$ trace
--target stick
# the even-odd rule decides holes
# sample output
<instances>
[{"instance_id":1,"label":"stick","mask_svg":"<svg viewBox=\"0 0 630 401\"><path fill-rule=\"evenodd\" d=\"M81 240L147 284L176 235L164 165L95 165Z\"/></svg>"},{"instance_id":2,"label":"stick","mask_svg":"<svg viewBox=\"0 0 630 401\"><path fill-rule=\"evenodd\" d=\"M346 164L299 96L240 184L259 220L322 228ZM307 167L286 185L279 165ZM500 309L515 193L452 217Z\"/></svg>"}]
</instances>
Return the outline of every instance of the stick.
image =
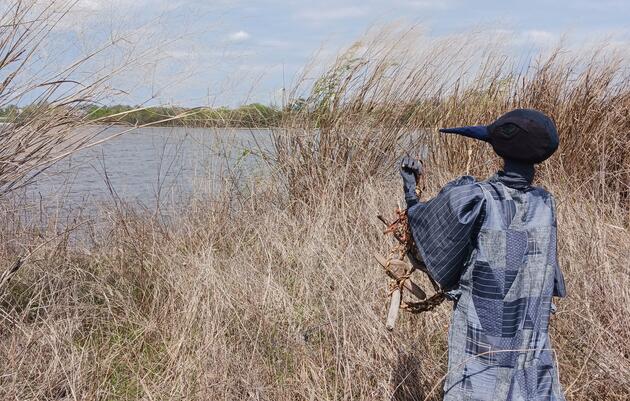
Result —
<instances>
[{"instance_id":1,"label":"stick","mask_svg":"<svg viewBox=\"0 0 630 401\"><path fill-rule=\"evenodd\" d=\"M387 319L386 326L387 330L392 331L394 328L398 315L400 306L401 298L401 293L400 289L396 288L391 295L390 304Z\"/></svg>"}]
</instances>

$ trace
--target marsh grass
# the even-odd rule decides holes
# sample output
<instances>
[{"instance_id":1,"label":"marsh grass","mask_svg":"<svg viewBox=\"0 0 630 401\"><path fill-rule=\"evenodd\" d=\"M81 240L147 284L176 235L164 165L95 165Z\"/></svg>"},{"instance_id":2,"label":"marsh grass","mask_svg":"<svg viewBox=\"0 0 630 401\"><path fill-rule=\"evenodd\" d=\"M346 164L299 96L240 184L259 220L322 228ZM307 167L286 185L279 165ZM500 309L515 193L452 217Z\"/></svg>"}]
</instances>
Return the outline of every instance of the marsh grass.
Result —
<instances>
[{"instance_id":1,"label":"marsh grass","mask_svg":"<svg viewBox=\"0 0 630 401\"><path fill-rule=\"evenodd\" d=\"M301 168L311 169L318 182L327 182L331 170L343 170L350 186L367 176L390 174L402 150L417 152L422 144L430 147L430 166L446 172L461 172L471 165L473 174L485 175L496 169L498 162L489 147L456 138L434 135L438 127L485 124L513 108L535 108L552 116L563 136L560 151L548 162L541 166L539 177L568 180L582 189L596 192L601 197L619 196L627 203L630 180L628 168L630 164L628 118L630 99L628 60L620 53L608 51L605 42L593 50L554 48L531 56L525 61L509 56L509 48L491 39L490 34L476 33L437 40L427 38L412 27L408 30L392 29L378 30L359 41L338 56L332 67L313 81L306 74L296 86L295 97L299 97L300 112L287 119L289 134L280 136L278 143L281 165L289 176L302 180ZM317 135L308 135L314 124L318 129ZM299 92L304 86L310 90Z\"/></svg>"},{"instance_id":2,"label":"marsh grass","mask_svg":"<svg viewBox=\"0 0 630 401\"><path fill-rule=\"evenodd\" d=\"M193 199L167 225L158 214L115 203L103 208L101 224L81 223L72 235L87 231L86 240L70 246L62 224L55 221L26 225L6 200L2 213L0 260L8 266L23 248L47 241L0 293L0 399L48 399L349 400L354 399L437 400L446 365L446 332L451 305L444 303L435 312L417 316L404 314L393 334L384 329L387 292L384 276L371 254L389 250L376 214L391 211L402 198L394 164L405 148L415 152L428 144L426 196L434 195L441 185L468 169L482 177L499 165L487 149L462 139L437 137L434 127L486 122L511 107L538 107L554 117L563 138L559 154L541 168L538 182L548 187L558 200L560 260L569 291L552 320L552 336L568 400L625 400L630 392L628 333L630 320L628 206L628 81L621 63L601 62L604 56L575 58L559 50L541 58L524 71L514 70L502 55L465 37L434 43L410 31L364 40L339 57L337 63L313 84L296 85L295 103L304 107L287 117L275 134L274 161L266 178L227 185L208 199ZM484 55L477 69L470 72L462 51Z\"/></svg>"}]
</instances>

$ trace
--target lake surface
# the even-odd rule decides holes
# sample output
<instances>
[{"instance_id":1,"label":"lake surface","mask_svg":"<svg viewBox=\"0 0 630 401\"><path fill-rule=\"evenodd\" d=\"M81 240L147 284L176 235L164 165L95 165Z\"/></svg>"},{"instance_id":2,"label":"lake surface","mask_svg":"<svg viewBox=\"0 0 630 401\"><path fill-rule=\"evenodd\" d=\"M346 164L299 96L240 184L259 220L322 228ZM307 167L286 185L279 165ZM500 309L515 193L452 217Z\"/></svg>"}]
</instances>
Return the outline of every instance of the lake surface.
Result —
<instances>
[{"instance_id":1,"label":"lake surface","mask_svg":"<svg viewBox=\"0 0 630 401\"><path fill-rule=\"evenodd\" d=\"M43 204L45 208L72 208L77 206L86 207L114 199L140 204L150 208L179 199L194 192L209 193L218 189L226 175L245 174L262 161L261 154L271 151L271 132L267 130L153 127L139 129L123 134L101 144L78 152L70 157L59 162L39 176L35 184L28 187L25 193L29 200ZM129 129L124 127L95 128L101 130L101 138Z\"/></svg>"}]
</instances>

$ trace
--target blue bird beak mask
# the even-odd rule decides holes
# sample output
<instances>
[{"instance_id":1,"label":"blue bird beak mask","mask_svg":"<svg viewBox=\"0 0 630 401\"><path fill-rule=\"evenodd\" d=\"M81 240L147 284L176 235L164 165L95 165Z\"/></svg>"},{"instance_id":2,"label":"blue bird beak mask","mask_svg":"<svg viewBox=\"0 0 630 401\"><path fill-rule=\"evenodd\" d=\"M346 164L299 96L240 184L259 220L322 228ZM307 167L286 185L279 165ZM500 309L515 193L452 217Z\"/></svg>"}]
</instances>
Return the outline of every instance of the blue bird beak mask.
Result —
<instances>
[{"instance_id":1,"label":"blue bird beak mask","mask_svg":"<svg viewBox=\"0 0 630 401\"><path fill-rule=\"evenodd\" d=\"M443 133L456 134L490 143L497 154L505 159L517 161L522 163L533 164L540 163L550 157L557 149L559 145L559 138L555 124L551 118L539 111L530 109L515 109L503 115L489 125L469 126L439 129Z\"/></svg>"}]
</instances>

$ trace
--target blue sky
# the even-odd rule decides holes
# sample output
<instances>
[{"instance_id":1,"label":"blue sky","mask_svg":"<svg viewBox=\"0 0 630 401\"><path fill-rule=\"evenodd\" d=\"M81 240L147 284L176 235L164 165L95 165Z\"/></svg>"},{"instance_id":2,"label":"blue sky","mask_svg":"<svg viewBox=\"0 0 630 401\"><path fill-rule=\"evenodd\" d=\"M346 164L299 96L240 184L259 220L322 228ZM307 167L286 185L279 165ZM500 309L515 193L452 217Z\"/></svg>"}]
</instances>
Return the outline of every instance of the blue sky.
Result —
<instances>
[{"instance_id":1,"label":"blue sky","mask_svg":"<svg viewBox=\"0 0 630 401\"><path fill-rule=\"evenodd\" d=\"M188 105L233 105L255 101L266 103L279 101L279 91L285 81L287 86L298 70L317 54L322 63L329 61L339 49L350 44L370 27L388 24L421 24L430 36L442 36L477 29L508 32L522 48L546 47L556 43L565 34L569 43L584 44L607 38L624 51L630 52L630 0L558 0L554 1L444 0L405 0L375 1L323 0L315 2L279 0L257 1L233 0L80 0L75 8L59 27L59 43L78 52L115 34L132 37L129 42L151 50L146 61L128 69L116 83L129 94L126 101L138 103L151 99L151 103L174 103Z\"/></svg>"}]
</instances>

